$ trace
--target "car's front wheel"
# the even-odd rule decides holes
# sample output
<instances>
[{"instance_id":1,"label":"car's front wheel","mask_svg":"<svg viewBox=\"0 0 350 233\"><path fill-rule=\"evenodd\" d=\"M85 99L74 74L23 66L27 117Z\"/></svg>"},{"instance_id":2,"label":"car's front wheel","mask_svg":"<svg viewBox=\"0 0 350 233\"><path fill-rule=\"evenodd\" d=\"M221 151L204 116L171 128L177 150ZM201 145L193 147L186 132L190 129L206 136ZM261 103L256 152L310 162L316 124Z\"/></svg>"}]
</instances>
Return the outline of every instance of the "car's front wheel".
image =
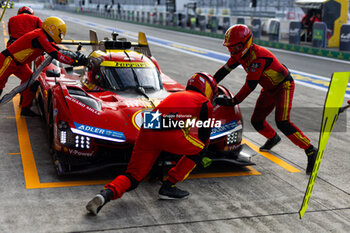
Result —
<instances>
[{"instance_id":1,"label":"car's front wheel","mask_svg":"<svg viewBox=\"0 0 350 233\"><path fill-rule=\"evenodd\" d=\"M53 152L52 157L57 176L63 176L67 174L71 169L71 167L66 157L66 155L59 151L55 150L54 149L54 154Z\"/></svg>"},{"instance_id":2,"label":"car's front wheel","mask_svg":"<svg viewBox=\"0 0 350 233\"><path fill-rule=\"evenodd\" d=\"M61 152L56 150L55 145L55 135L54 126L55 122L54 115L54 110L53 105L51 100L48 108L49 112L48 123L48 133L49 147L50 153L52 157L57 176L63 176L68 173L71 169L71 167L68 160L66 155L65 154Z\"/></svg>"}]
</instances>

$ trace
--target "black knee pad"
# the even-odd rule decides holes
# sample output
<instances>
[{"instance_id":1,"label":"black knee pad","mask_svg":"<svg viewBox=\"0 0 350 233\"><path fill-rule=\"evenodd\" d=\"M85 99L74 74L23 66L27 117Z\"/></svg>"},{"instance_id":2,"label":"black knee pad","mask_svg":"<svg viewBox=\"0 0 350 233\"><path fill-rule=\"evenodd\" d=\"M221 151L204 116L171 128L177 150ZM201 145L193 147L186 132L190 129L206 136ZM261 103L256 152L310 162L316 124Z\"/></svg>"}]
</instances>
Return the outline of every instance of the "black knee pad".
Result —
<instances>
[{"instance_id":1,"label":"black knee pad","mask_svg":"<svg viewBox=\"0 0 350 233\"><path fill-rule=\"evenodd\" d=\"M264 121L251 121L252 126L256 129L255 130L259 132L260 130L264 129Z\"/></svg>"},{"instance_id":2,"label":"black knee pad","mask_svg":"<svg viewBox=\"0 0 350 233\"><path fill-rule=\"evenodd\" d=\"M276 124L279 130L280 130L287 136L292 134L296 132L297 132L297 131L293 125L288 121L277 121Z\"/></svg>"},{"instance_id":3,"label":"black knee pad","mask_svg":"<svg viewBox=\"0 0 350 233\"><path fill-rule=\"evenodd\" d=\"M127 192L137 188L137 186L138 186L140 182L138 181L129 174L124 175L130 180L131 187L130 185L130 187L127 191Z\"/></svg>"}]
</instances>

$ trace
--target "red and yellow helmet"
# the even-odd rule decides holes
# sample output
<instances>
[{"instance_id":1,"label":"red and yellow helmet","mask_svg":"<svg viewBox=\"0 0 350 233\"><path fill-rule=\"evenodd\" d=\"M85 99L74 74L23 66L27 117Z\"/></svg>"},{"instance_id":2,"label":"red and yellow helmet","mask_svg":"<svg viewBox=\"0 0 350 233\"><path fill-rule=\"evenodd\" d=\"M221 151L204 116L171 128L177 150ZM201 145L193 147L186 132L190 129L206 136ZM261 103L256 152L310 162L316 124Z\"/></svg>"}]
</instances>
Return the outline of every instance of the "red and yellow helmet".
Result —
<instances>
[{"instance_id":1,"label":"red and yellow helmet","mask_svg":"<svg viewBox=\"0 0 350 233\"><path fill-rule=\"evenodd\" d=\"M226 31L223 45L227 47L231 55L238 59L241 59L248 51L252 44L253 37L251 32L249 28L245 25L241 24L237 24L232 26Z\"/></svg>"},{"instance_id":2,"label":"red and yellow helmet","mask_svg":"<svg viewBox=\"0 0 350 233\"><path fill-rule=\"evenodd\" d=\"M55 43L61 43L61 42L64 37L66 33L66 26L65 22L61 19L57 17L48 17L43 23L42 27L44 31L48 34Z\"/></svg>"},{"instance_id":3,"label":"red and yellow helmet","mask_svg":"<svg viewBox=\"0 0 350 233\"><path fill-rule=\"evenodd\" d=\"M17 13L17 15L25 13L32 15L34 15L34 12L30 7L24 6L20 8L19 9Z\"/></svg>"},{"instance_id":4,"label":"red and yellow helmet","mask_svg":"<svg viewBox=\"0 0 350 233\"><path fill-rule=\"evenodd\" d=\"M217 83L215 79L209 74L204 72L199 72L197 73L196 73L189 79L187 83L186 90L191 90L196 91L202 94L211 102L213 102L216 97L217 97L218 93Z\"/></svg>"}]
</instances>

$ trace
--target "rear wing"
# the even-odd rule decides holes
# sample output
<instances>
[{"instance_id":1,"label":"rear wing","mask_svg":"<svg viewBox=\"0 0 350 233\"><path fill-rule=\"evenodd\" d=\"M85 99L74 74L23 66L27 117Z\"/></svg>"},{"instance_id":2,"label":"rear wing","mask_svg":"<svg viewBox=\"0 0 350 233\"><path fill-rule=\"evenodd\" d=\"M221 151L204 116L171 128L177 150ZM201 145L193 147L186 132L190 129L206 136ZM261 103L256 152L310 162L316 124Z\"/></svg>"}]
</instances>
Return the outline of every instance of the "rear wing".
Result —
<instances>
[{"instance_id":1,"label":"rear wing","mask_svg":"<svg viewBox=\"0 0 350 233\"><path fill-rule=\"evenodd\" d=\"M100 41L98 40L96 32L90 29L89 33L90 37L90 41L80 40L64 40L60 43L62 44L69 45L91 45L93 51L98 50L104 51L118 49L127 49L134 48L135 51L143 54L147 56L148 57L152 57L151 53L147 39L145 33L141 32L138 33L138 42L131 42L126 40L128 39L124 38L116 38L118 37L118 33L114 32L112 34L112 39L107 39Z\"/></svg>"},{"instance_id":2,"label":"rear wing","mask_svg":"<svg viewBox=\"0 0 350 233\"><path fill-rule=\"evenodd\" d=\"M136 45L132 45L134 46L134 50L141 53L147 55L145 56L150 57L152 56L151 53L148 43L145 33L141 32L139 32L138 37L138 44Z\"/></svg>"}]
</instances>

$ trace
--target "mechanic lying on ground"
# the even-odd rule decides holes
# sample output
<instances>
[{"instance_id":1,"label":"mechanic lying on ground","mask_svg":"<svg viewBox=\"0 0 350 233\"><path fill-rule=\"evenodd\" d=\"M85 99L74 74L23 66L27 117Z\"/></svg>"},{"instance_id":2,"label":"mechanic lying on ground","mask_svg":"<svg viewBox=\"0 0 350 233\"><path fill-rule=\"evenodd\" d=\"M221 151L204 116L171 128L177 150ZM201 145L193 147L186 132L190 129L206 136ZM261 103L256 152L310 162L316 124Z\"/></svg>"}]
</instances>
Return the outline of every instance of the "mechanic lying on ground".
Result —
<instances>
[{"instance_id":1,"label":"mechanic lying on ground","mask_svg":"<svg viewBox=\"0 0 350 233\"><path fill-rule=\"evenodd\" d=\"M275 120L278 128L296 145L305 150L308 160L306 171L307 174L311 174L313 169L317 154L317 149L311 144L309 139L290 121L290 114L295 86L294 81L286 67L280 63L274 55L269 50L252 43L252 34L249 28L245 25L238 24L230 27L226 32L223 45L227 47L231 55L230 59L214 75L215 80L219 83L228 74L239 65L243 67L247 73L246 81L244 85L232 100L223 98L217 99L217 104L226 105L235 105L241 103L256 87L258 83L263 87L257 100L255 108L251 118L251 122L253 126L257 131L268 139L266 143L260 148L260 151L270 151L281 139L272 127L267 123L266 118L275 108Z\"/></svg>"},{"instance_id":2,"label":"mechanic lying on ground","mask_svg":"<svg viewBox=\"0 0 350 233\"><path fill-rule=\"evenodd\" d=\"M116 178L110 183L105 185L105 189L101 190L92 200L90 200L86 207L89 212L96 215L105 204L111 200L121 198L123 194L136 188L141 181L148 173L157 159L160 153L164 151L174 154L183 155L174 168L171 168L168 173L168 178L162 185L159 191L159 199L181 199L189 196L189 192L181 190L175 186L176 183L185 179L198 163L204 156L208 145L211 128L200 128L196 129L188 127L184 127L162 128L161 124L164 120L178 123L192 119L196 119L203 122L212 118L213 110L212 102L218 93L216 81L212 76L206 73L197 73L188 80L187 84L186 91L173 93L164 99L151 113L153 119L159 118L159 129L149 129L142 127L137 138L125 175L121 175ZM197 130L198 134L192 132Z\"/></svg>"},{"instance_id":3,"label":"mechanic lying on ground","mask_svg":"<svg viewBox=\"0 0 350 233\"><path fill-rule=\"evenodd\" d=\"M63 20L57 17L48 17L43 23L43 27L27 33L18 39L0 54L0 96L10 75L13 74L20 79L22 84L29 80L32 74L32 72L28 64L45 52L55 59L66 64L75 66L86 65L88 59L82 54L78 54L74 59L61 53L55 43L60 43L65 35L66 33L66 25ZM30 110L30 109L36 90L31 90L30 86L26 90L21 93L22 97L21 108L21 115L26 116L35 116L37 114Z\"/></svg>"},{"instance_id":4,"label":"mechanic lying on ground","mask_svg":"<svg viewBox=\"0 0 350 233\"><path fill-rule=\"evenodd\" d=\"M36 16L34 16L34 12L30 7L22 6L18 11L17 15L10 18L8 22L8 33L10 38L9 39L7 43L7 47L20 37L27 33L39 28L42 28L42 22L40 18Z\"/></svg>"}]
</instances>

